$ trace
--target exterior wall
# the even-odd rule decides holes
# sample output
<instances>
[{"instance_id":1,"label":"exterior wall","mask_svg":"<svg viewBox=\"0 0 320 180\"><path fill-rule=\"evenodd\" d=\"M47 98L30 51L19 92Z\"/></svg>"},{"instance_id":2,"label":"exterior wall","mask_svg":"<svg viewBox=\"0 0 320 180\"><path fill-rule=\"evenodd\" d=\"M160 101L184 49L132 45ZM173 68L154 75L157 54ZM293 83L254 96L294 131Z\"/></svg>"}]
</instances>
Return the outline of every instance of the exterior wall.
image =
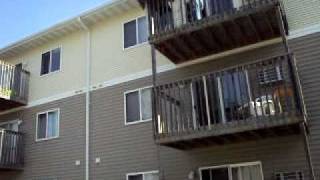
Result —
<instances>
[{"instance_id":1,"label":"exterior wall","mask_svg":"<svg viewBox=\"0 0 320 180\"><path fill-rule=\"evenodd\" d=\"M75 94L75 91L81 90L85 85L85 73L86 33L82 32L75 32L64 37L42 45L18 56L6 60L14 64L22 62L26 65L26 69L31 72L29 102L36 102L45 98L59 96L62 94ZM92 35L92 72L92 86L96 87L123 79L128 78L133 78L140 75L151 74L151 58L150 47L148 44L144 44L124 50L123 47L123 23L127 22L141 16L145 15L145 11L140 8L135 8L119 16L113 17L96 24L91 27ZM299 0L283 0L287 14L291 32L300 29L320 23L320 14L318 10L320 6L320 2L315 0L304 0L303 3ZM40 77L41 54L49 50L58 46L62 46L62 57L61 72L50 74L46 76ZM165 57L161 54L157 53L159 67L165 66L173 67L174 65Z\"/></svg>"},{"instance_id":2,"label":"exterior wall","mask_svg":"<svg viewBox=\"0 0 320 180\"><path fill-rule=\"evenodd\" d=\"M145 11L139 8L133 9L126 13L121 16L114 17L111 19L102 22L92 27L92 84L97 85L107 81L114 80L146 72L147 71L151 76L151 49L148 43L141 44L136 46L125 49L123 47L123 24L130 21L134 19L145 15ZM158 52L158 66L162 66L168 64L173 64Z\"/></svg>"},{"instance_id":3,"label":"exterior wall","mask_svg":"<svg viewBox=\"0 0 320 180\"><path fill-rule=\"evenodd\" d=\"M91 95L92 99L91 108L90 127L91 131L90 138L90 169L91 179L101 180L106 179L123 180L126 173L139 172L155 170L164 170L162 175L168 180L185 179L190 171L197 171L199 167L257 161L262 161L265 180L272 180L275 172L303 170L306 180L308 180L308 171L302 139L301 135L296 135L252 141L221 146L214 146L186 151L182 151L169 148L156 146L153 140L151 122L129 125L124 125L124 92L151 85L151 76L93 91ZM9 172L1 174L0 179L32 179L40 177L57 177L61 179L84 179L84 104L85 100L82 94L21 111L1 116L1 121L11 120L19 118L23 120L22 131L26 133L25 151L26 162L24 171L16 173ZM317 51L320 34L310 36L290 41L298 61L301 78L303 82L307 105L310 116L312 143L312 147L316 169L319 178L320 167L318 163L320 156L318 152L318 126L317 119L318 109L316 104L319 100L317 93L318 85L317 81L318 77L315 72L317 67L317 60L320 55ZM242 53L203 63L185 67L162 73L159 80L165 82L180 79L244 62L282 53L284 49L279 45L274 45ZM61 115L60 122L60 137L57 139L35 143L35 123L36 113L47 110L52 108L60 108ZM81 166L75 166L76 159L81 161ZM95 158L101 158L101 163L95 163ZM312 82L312 89L309 88Z\"/></svg>"},{"instance_id":4,"label":"exterior wall","mask_svg":"<svg viewBox=\"0 0 320 180\"><path fill-rule=\"evenodd\" d=\"M320 6L320 1L316 0L282 0L284 5L287 17L289 23L289 27L290 31L293 31L319 24L320 20L320 14L319 10Z\"/></svg>"},{"instance_id":5,"label":"exterior wall","mask_svg":"<svg viewBox=\"0 0 320 180\"><path fill-rule=\"evenodd\" d=\"M29 102L35 101L44 98L52 96L70 91L77 90L84 87L85 79L85 63L86 41L84 33L80 32L77 32L43 45L30 51L25 53L18 57L14 57L10 59L7 59L8 62L14 64L23 63L26 70L30 71L29 92ZM42 76L40 76L41 58L42 54L57 47L61 47L61 68L59 72L56 72Z\"/></svg>"},{"instance_id":6,"label":"exterior wall","mask_svg":"<svg viewBox=\"0 0 320 180\"><path fill-rule=\"evenodd\" d=\"M319 73L320 65L320 44L319 46L320 38L320 33L317 33L303 38L295 39L290 42L290 46L294 48L292 49L296 56L299 69L300 76L303 92L308 114L308 118L310 127L310 132L311 140L310 138L311 148L311 152L317 178L320 179L320 116L320 71Z\"/></svg>"},{"instance_id":7,"label":"exterior wall","mask_svg":"<svg viewBox=\"0 0 320 180\"><path fill-rule=\"evenodd\" d=\"M69 180L82 180L84 176L84 166L85 132L85 99L83 95L79 95L46 104L10 114L1 116L1 122L19 119L23 121L19 130L24 133L25 139L25 151L24 155L25 159L25 163L23 171L11 172L0 171L0 180L29 180L45 178L55 178ZM60 133L58 138L45 141L35 141L36 133L36 114L50 109L54 109L59 107L60 111ZM78 160L81 162L80 166L76 166L74 162Z\"/></svg>"}]
</instances>

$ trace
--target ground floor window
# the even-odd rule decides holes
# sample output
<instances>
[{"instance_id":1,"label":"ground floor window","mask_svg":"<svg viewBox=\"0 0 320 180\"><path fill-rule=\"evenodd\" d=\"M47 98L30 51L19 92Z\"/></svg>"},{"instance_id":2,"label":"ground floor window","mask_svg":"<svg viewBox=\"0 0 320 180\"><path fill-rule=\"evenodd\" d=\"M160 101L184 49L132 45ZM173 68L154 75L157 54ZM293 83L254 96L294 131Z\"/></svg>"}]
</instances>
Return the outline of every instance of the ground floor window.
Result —
<instances>
[{"instance_id":1,"label":"ground floor window","mask_svg":"<svg viewBox=\"0 0 320 180\"><path fill-rule=\"evenodd\" d=\"M214 179L223 180L263 180L263 176L261 164L260 162L252 162L254 163L249 163L237 164L218 166L212 167L208 167L200 168L200 180L216 180Z\"/></svg>"},{"instance_id":2,"label":"ground floor window","mask_svg":"<svg viewBox=\"0 0 320 180\"><path fill-rule=\"evenodd\" d=\"M159 180L159 175L158 171L149 171L151 172L147 172L131 173L127 174L127 176L126 180Z\"/></svg>"}]
</instances>

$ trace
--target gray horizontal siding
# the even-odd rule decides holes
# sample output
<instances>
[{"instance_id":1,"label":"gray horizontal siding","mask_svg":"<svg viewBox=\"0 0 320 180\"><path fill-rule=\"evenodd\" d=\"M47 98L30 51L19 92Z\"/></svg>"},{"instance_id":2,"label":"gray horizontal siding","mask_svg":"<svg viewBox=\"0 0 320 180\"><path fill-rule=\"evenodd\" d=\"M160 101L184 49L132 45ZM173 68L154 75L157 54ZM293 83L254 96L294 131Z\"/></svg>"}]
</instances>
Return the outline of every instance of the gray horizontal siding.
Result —
<instances>
[{"instance_id":1,"label":"gray horizontal siding","mask_svg":"<svg viewBox=\"0 0 320 180\"><path fill-rule=\"evenodd\" d=\"M91 179L98 180L125 180L125 173L158 170L161 165L164 177L168 180L186 179L189 172L197 170L200 166L207 166L254 161L262 161L265 180L271 180L275 172L282 171L291 171L302 170L308 178L308 172L303 143L300 135L289 136L278 138L272 138L256 141L252 141L222 146L216 146L186 151L182 151L164 147L157 147L153 140L151 122L147 122L128 126L124 125L124 92L151 85L151 77L148 77L93 91L91 95L90 138L90 169ZM85 119L85 99L82 95L64 99L1 117L1 121L19 118L23 120L22 130L26 133L26 166L24 171L19 173L0 173L0 179L31 179L37 177L57 177L61 179L84 179L84 147L85 139L84 135ZM308 111L310 116L312 153L316 167L316 171L319 178L320 156L320 133L318 119L320 115L319 96L320 85L319 81L320 73L317 73L319 54L320 34L289 41L291 46L296 54ZM166 72L160 75L159 82L163 83L196 75L264 57L283 53L282 45L273 45L268 47L258 49L219 59ZM59 107L61 112L60 127L60 137L54 140L36 143L34 141L36 112ZM81 160L81 164L78 168L74 164L76 160ZM101 163L95 164L95 158L101 158Z\"/></svg>"},{"instance_id":2,"label":"gray horizontal siding","mask_svg":"<svg viewBox=\"0 0 320 180\"><path fill-rule=\"evenodd\" d=\"M23 111L5 116L1 116L1 120L11 120L18 116L23 122L20 129L25 135L25 166L23 171L17 172L0 172L0 180L5 179L24 180L48 177L55 177L59 179L63 179L82 180L84 176L84 147L85 139L84 135L85 119L85 98L82 96L76 96L64 99L47 104L27 109ZM35 142L35 133L36 113L44 111L54 108L60 108L60 134L59 138L47 141ZM81 166L75 166L76 159L81 161Z\"/></svg>"}]
</instances>

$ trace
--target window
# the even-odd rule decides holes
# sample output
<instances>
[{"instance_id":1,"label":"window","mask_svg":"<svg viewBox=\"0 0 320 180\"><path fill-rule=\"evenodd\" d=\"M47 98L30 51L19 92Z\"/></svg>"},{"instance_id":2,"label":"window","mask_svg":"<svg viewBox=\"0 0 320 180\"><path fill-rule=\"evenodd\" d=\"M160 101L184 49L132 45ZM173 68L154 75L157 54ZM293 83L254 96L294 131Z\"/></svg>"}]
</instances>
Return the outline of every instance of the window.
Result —
<instances>
[{"instance_id":1,"label":"window","mask_svg":"<svg viewBox=\"0 0 320 180\"><path fill-rule=\"evenodd\" d=\"M61 56L61 48L57 48L42 54L41 66L41 70L40 75L43 75L58 71L60 70Z\"/></svg>"},{"instance_id":2,"label":"window","mask_svg":"<svg viewBox=\"0 0 320 180\"><path fill-rule=\"evenodd\" d=\"M132 91L125 93L125 106L126 124L129 124L151 120L152 116L151 92L151 88L142 88L144 89L140 89L133 91Z\"/></svg>"},{"instance_id":3,"label":"window","mask_svg":"<svg viewBox=\"0 0 320 180\"><path fill-rule=\"evenodd\" d=\"M134 173L127 174L127 180L159 180L159 178L158 171L152 171L150 172Z\"/></svg>"},{"instance_id":4,"label":"window","mask_svg":"<svg viewBox=\"0 0 320 180\"><path fill-rule=\"evenodd\" d=\"M303 173L299 171L297 172L286 172L276 173L276 180L301 180L305 179L303 177Z\"/></svg>"},{"instance_id":5,"label":"window","mask_svg":"<svg viewBox=\"0 0 320 180\"><path fill-rule=\"evenodd\" d=\"M263 176L262 172L261 165L258 161L253 163L249 163L239 164L220 166L216 167L200 168L200 180L210 180L214 179L225 180L263 180Z\"/></svg>"},{"instance_id":6,"label":"window","mask_svg":"<svg viewBox=\"0 0 320 180\"><path fill-rule=\"evenodd\" d=\"M145 16L138 18L129 22L125 23L123 29L124 27L124 48L128 48L142 43L147 42L148 38L147 17Z\"/></svg>"},{"instance_id":7,"label":"window","mask_svg":"<svg viewBox=\"0 0 320 180\"><path fill-rule=\"evenodd\" d=\"M36 131L36 139L37 141L42 140L44 140L56 138L59 136L59 110L50 110L50 111L39 113L37 114Z\"/></svg>"}]
</instances>

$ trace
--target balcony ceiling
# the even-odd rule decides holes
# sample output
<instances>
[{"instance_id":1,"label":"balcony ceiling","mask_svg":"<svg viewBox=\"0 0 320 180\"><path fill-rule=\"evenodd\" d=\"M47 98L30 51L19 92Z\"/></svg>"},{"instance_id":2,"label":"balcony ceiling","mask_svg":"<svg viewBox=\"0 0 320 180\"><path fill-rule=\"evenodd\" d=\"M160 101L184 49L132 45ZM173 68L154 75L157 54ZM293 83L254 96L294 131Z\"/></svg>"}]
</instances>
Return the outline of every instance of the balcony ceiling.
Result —
<instances>
[{"instance_id":1,"label":"balcony ceiling","mask_svg":"<svg viewBox=\"0 0 320 180\"><path fill-rule=\"evenodd\" d=\"M273 39L281 36L279 23L277 15L278 7L276 3L269 4L262 4L256 7L250 7L228 12L223 15L210 17L198 21L194 23L184 25L176 29L151 36L150 41L156 48L173 62L177 64L214 54L220 53L229 50L264 41Z\"/></svg>"}]
</instances>

